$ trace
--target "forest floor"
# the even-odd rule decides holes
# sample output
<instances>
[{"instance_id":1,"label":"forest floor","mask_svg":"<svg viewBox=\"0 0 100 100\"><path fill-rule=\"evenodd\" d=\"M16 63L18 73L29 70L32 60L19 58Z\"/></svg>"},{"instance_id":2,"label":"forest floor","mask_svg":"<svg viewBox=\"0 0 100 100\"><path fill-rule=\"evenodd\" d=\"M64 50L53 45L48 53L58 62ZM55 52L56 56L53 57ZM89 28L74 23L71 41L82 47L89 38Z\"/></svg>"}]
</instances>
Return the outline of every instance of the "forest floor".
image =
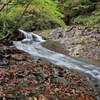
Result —
<instances>
[{"instance_id":1,"label":"forest floor","mask_svg":"<svg viewBox=\"0 0 100 100\"><path fill-rule=\"evenodd\" d=\"M24 52L17 49L13 46L8 46L1 44L0 45L0 100L97 100L95 96L99 94L99 92L87 84L86 79L87 78L83 77L76 72L73 72L73 71L66 68L66 69L48 62L40 58L33 57L30 55Z\"/></svg>"}]
</instances>

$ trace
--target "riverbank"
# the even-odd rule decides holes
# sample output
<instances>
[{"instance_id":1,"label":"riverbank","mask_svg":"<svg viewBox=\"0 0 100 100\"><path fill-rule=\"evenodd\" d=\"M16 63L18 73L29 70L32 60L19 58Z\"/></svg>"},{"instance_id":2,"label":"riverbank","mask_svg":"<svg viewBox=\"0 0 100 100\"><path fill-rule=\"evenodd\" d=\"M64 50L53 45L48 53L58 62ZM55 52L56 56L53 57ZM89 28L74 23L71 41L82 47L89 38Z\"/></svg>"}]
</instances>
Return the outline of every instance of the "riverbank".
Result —
<instances>
[{"instance_id":1,"label":"riverbank","mask_svg":"<svg viewBox=\"0 0 100 100\"><path fill-rule=\"evenodd\" d=\"M17 49L13 46L8 46L1 44L0 51L0 77L1 75L0 82L0 98L4 100L97 100L96 97L96 96L100 94L99 91L96 90L87 84L86 79L85 77L80 76L77 72L73 72L73 71L66 68L66 69L48 62L42 59L37 57L33 57L26 53Z\"/></svg>"},{"instance_id":2,"label":"riverbank","mask_svg":"<svg viewBox=\"0 0 100 100\"><path fill-rule=\"evenodd\" d=\"M92 28L93 27L89 28L84 26L69 26L65 28L59 28L52 30L46 30L42 32L40 32L40 35L48 40L43 44L43 46L52 50L55 51L65 54L66 54L71 57L87 63L90 62L88 63L94 64L98 66L100 65L100 29Z\"/></svg>"}]
</instances>

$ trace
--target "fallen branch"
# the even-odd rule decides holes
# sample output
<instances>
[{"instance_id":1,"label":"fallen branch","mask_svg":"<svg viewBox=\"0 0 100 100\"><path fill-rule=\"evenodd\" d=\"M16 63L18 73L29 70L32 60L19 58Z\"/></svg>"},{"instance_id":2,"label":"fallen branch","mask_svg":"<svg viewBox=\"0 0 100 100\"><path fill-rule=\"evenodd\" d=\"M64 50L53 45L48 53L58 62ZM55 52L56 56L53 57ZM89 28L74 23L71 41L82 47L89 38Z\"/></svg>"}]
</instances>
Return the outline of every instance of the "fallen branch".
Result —
<instances>
[{"instance_id":1,"label":"fallen branch","mask_svg":"<svg viewBox=\"0 0 100 100\"><path fill-rule=\"evenodd\" d=\"M7 35L2 38L0 38L0 42L1 41L7 38L11 33L9 31L8 34L5 34Z\"/></svg>"}]
</instances>

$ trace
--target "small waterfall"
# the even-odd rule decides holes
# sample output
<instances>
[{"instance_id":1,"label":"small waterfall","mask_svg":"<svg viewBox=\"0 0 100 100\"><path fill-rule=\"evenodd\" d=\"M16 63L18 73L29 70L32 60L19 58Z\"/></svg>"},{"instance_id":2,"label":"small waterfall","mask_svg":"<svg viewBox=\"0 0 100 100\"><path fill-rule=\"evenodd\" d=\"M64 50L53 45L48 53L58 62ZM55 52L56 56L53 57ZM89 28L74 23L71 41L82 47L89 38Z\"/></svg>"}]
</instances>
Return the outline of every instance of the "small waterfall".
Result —
<instances>
[{"instance_id":1,"label":"small waterfall","mask_svg":"<svg viewBox=\"0 0 100 100\"><path fill-rule=\"evenodd\" d=\"M26 32L20 29L17 29L21 32L21 36L22 35L24 39L21 41L32 41L41 42L45 42L45 40L43 40L41 36L38 35L31 32Z\"/></svg>"}]
</instances>

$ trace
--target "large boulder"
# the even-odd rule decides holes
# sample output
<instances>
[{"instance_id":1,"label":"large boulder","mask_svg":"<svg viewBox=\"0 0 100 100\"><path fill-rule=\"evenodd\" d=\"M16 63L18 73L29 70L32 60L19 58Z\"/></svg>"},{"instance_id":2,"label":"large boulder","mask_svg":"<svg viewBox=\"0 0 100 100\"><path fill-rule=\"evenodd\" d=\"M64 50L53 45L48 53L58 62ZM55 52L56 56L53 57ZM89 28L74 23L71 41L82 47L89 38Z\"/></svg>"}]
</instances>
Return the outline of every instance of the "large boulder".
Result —
<instances>
[{"instance_id":1,"label":"large boulder","mask_svg":"<svg viewBox=\"0 0 100 100\"><path fill-rule=\"evenodd\" d=\"M58 28L54 30L49 34L52 35L53 35L54 39L58 39L62 37L65 37L65 29L63 28Z\"/></svg>"}]
</instances>

